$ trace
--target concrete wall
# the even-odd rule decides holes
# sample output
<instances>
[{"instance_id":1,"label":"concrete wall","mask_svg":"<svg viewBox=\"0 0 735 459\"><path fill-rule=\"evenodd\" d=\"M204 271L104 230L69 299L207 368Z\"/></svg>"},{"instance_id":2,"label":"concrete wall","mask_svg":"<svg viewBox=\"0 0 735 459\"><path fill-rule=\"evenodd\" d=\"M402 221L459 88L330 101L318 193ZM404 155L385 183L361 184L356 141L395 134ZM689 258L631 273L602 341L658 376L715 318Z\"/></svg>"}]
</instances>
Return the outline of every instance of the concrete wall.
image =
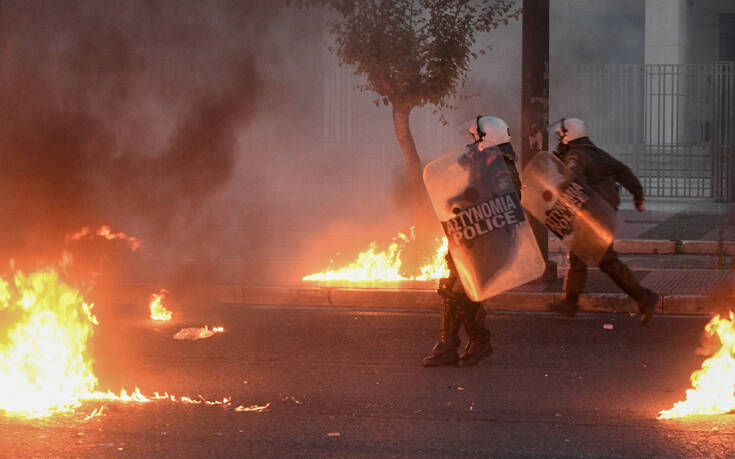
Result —
<instances>
[{"instance_id":1,"label":"concrete wall","mask_svg":"<svg viewBox=\"0 0 735 459\"><path fill-rule=\"evenodd\" d=\"M645 9L645 64L687 64L690 53L690 2L686 0L646 0Z\"/></svg>"},{"instance_id":2,"label":"concrete wall","mask_svg":"<svg viewBox=\"0 0 735 459\"><path fill-rule=\"evenodd\" d=\"M561 70L569 64L587 63L594 64L643 64L643 49L641 45L644 39L645 0L624 0L620 1L598 0L550 0L550 58L553 72L555 68Z\"/></svg>"}]
</instances>

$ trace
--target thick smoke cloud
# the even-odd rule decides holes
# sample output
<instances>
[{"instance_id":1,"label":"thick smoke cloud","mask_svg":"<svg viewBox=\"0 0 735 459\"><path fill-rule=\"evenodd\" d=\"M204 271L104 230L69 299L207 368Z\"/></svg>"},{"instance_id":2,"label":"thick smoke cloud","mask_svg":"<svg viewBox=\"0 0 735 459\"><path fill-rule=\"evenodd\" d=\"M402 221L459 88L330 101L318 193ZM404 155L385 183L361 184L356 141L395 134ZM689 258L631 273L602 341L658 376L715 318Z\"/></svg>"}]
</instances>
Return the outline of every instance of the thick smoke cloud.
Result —
<instances>
[{"instance_id":1,"label":"thick smoke cloud","mask_svg":"<svg viewBox=\"0 0 735 459\"><path fill-rule=\"evenodd\" d=\"M62 244L65 235L85 226L108 224L118 231L142 232L146 239L165 240L179 232L196 233L195 224L206 201L224 188L233 175L239 158L238 137L257 117L261 96L267 93L259 59L277 54L275 44L265 42L266 31L283 6L277 2L261 1L236 2L224 1L104 1L73 2L49 1L11 1L2 3L2 43L0 93L0 212L4 222L0 230L0 255L4 257L31 255L55 250Z\"/></svg>"},{"instance_id":2,"label":"thick smoke cloud","mask_svg":"<svg viewBox=\"0 0 735 459\"><path fill-rule=\"evenodd\" d=\"M349 260L371 240L390 237L408 229L409 216L399 182L404 165L393 132L389 108L372 106L372 95L353 90L353 80L343 78L324 47L326 36L320 10L295 10L278 1L166 0L151 2L140 0L29 1L11 0L0 5L0 213L5 224L0 228L0 259L50 252L55 257L67 234L85 226L95 228L103 224L144 239L143 270L136 269L136 280L159 280L161 274L187 281L270 282L278 272L292 281L320 269L338 251ZM411 125L424 163L468 141L455 127L483 112L499 115L509 122L519 151L521 22L513 22L482 38L478 46L492 44L492 49L475 63L456 109L445 114L450 124L442 127L429 107L414 112ZM558 103L561 63L583 61L598 48L575 52L573 32L558 21L560 11L584 9L583 0L552 1L552 113L569 111ZM328 122L344 127L346 134L328 135ZM586 16L584 30L595 28L600 19ZM637 10L640 0L625 1L626 11Z\"/></svg>"}]
</instances>

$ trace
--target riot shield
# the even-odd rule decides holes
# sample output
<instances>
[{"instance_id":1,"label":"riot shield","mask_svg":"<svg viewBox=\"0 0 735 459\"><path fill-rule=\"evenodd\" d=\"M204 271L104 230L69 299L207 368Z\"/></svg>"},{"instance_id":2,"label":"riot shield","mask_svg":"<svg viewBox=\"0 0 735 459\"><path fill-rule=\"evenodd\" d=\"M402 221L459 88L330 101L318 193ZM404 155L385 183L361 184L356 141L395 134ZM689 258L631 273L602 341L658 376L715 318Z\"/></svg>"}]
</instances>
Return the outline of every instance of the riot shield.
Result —
<instances>
[{"instance_id":1,"label":"riot shield","mask_svg":"<svg viewBox=\"0 0 735 459\"><path fill-rule=\"evenodd\" d=\"M613 242L616 225L616 211L582 179L574 174L569 168L554 155L546 151L537 153L524 168L522 174L522 204L526 211L545 224L548 229L561 240L563 244L589 265L597 266L602 257Z\"/></svg>"},{"instance_id":2,"label":"riot shield","mask_svg":"<svg viewBox=\"0 0 735 459\"><path fill-rule=\"evenodd\" d=\"M429 163L424 169L423 178L433 206L448 239L450 251L466 293L473 301L480 301L517 286L536 279L544 272L545 264L537 243L522 209L519 198L501 152L495 145L480 151L475 145L461 151L448 154Z\"/></svg>"}]
</instances>

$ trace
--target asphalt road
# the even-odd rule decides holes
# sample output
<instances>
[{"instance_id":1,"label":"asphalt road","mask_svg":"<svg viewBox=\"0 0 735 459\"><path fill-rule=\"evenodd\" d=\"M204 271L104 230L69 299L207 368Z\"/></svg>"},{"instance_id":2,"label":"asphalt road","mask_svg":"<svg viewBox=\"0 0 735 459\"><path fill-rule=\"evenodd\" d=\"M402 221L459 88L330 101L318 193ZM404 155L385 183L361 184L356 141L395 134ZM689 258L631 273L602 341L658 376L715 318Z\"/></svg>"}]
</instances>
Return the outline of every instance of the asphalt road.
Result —
<instances>
[{"instance_id":1,"label":"asphalt road","mask_svg":"<svg viewBox=\"0 0 735 459\"><path fill-rule=\"evenodd\" d=\"M136 318L136 308L125 309L123 318L108 314L94 344L100 386L113 388L139 386L144 393L163 392L216 399L232 396L229 407L193 405L163 401L142 404L106 403L103 415L84 422L83 418L101 404L87 402L77 413L34 422L0 416L0 457L273 457L410 456L443 457L565 456L621 457L640 456L712 457L732 455L735 450L735 418L730 415L675 421L657 421L656 413L683 398L690 376L704 358L695 353L706 318L655 317L650 326L640 326L634 316L583 314L572 320L546 314L491 314L488 318L496 353L476 368L421 368L420 361L433 345L439 321L437 312L381 312L276 307L202 306L176 312L178 320L161 326ZM227 332L202 341L184 342L171 339L179 327L223 324ZM271 404L264 412L235 412L234 407Z\"/></svg>"}]
</instances>

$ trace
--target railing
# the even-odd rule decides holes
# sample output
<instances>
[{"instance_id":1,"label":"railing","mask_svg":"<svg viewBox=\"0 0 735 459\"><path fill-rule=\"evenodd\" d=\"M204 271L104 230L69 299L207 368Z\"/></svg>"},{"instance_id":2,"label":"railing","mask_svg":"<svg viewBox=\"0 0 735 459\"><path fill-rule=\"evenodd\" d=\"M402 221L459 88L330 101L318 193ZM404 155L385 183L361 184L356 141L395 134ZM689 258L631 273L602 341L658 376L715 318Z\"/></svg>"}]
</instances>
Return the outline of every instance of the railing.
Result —
<instances>
[{"instance_id":1,"label":"railing","mask_svg":"<svg viewBox=\"0 0 735 459\"><path fill-rule=\"evenodd\" d=\"M732 143L735 139L735 62L717 62L715 66L715 76L714 117L716 121L714 125L712 164L713 196L716 201L730 202L735 201L735 150Z\"/></svg>"},{"instance_id":2,"label":"railing","mask_svg":"<svg viewBox=\"0 0 735 459\"><path fill-rule=\"evenodd\" d=\"M733 134L735 93L735 66L731 63L719 63L711 65L577 65L561 85L552 85L558 92L552 95L552 112L580 117L588 123L593 141L632 168L641 180L648 196L686 198L710 198L720 201L735 201L735 176L732 143L735 139Z\"/></svg>"},{"instance_id":3,"label":"railing","mask_svg":"<svg viewBox=\"0 0 735 459\"><path fill-rule=\"evenodd\" d=\"M731 62L710 64L682 65L576 65L560 81L551 80L550 119L576 115L587 122L592 140L633 169L644 185L647 196L735 201L735 75L735 64ZM326 143L343 143L353 148L370 144L368 155L390 149L392 154L384 154L353 180L384 187L390 173L384 172L388 164L400 165L402 161L399 149L392 137L392 125L384 107L376 108L370 102L374 95L354 91L356 81L346 69L334 67L325 72L325 114L323 138ZM439 125L427 110L414 112L412 124L419 149L428 151L453 142L454 133ZM459 104L467 108L469 101Z\"/></svg>"}]
</instances>

